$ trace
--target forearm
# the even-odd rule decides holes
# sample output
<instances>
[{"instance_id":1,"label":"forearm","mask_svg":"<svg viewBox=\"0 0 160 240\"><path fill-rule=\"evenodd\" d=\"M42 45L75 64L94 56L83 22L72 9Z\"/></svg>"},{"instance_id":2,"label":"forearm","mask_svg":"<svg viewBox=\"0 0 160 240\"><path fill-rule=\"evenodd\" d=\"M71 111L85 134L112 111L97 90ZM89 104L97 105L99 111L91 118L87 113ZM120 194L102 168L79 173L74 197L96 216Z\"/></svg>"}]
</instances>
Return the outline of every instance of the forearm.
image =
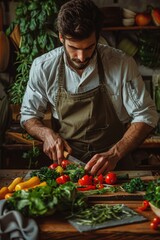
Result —
<instances>
[{"instance_id":1,"label":"forearm","mask_svg":"<svg viewBox=\"0 0 160 240\"><path fill-rule=\"evenodd\" d=\"M138 122L140 123L133 123L127 130L124 135L122 139L113 146L113 147L108 151L115 156L120 160L122 158L127 154L141 145L145 139L153 129L154 128L144 123Z\"/></svg>"},{"instance_id":2,"label":"forearm","mask_svg":"<svg viewBox=\"0 0 160 240\"><path fill-rule=\"evenodd\" d=\"M51 134L54 136L54 134L56 139L57 137L57 133L56 133L51 129L45 126L40 120L36 118L32 118L32 119L27 120L23 125L25 129L29 134L37 139L38 139L44 142L47 136Z\"/></svg>"}]
</instances>

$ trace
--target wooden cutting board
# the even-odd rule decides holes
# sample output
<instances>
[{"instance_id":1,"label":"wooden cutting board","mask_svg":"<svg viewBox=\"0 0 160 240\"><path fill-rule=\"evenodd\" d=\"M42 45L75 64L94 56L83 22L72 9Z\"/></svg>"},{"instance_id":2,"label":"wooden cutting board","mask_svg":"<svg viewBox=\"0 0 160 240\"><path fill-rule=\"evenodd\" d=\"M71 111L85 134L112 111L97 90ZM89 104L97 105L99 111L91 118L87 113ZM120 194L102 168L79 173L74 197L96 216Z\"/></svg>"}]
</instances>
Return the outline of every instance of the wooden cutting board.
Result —
<instances>
[{"instance_id":1,"label":"wooden cutting board","mask_svg":"<svg viewBox=\"0 0 160 240\"><path fill-rule=\"evenodd\" d=\"M135 193L131 193L120 191L118 192L108 192L104 194L98 195L90 195L88 199L89 199L90 202L105 201L117 201L121 200L125 201L140 200L144 200L145 192L141 191ZM132 178L136 178L140 177L143 180L147 182L150 181L157 179L160 176L153 176L152 171L128 171L128 173L129 179L126 181L130 181ZM122 175L126 173L126 171L119 171L118 170L117 175ZM121 183L118 184L121 185L124 181Z\"/></svg>"},{"instance_id":2,"label":"wooden cutting board","mask_svg":"<svg viewBox=\"0 0 160 240\"><path fill-rule=\"evenodd\" d=\"M144 198L145 192L128 193L123 191L119 192L108 192L104 194L98 195L90 195L88 198L88 199L90 202L105 201L110 201L115 200L113 201L125 200L129 201L136 200L143 200ZM148 171L149 170L145 171L127 171L129 179L126 181L130 181L133 177L134 178L140 177L142 180L149 181L156 179L156 176L153 176L152 171ZM32 171L33 170L29 170L26 175L25 174L24 180L26 180L30 178L30 174ZM118 172L114 172L118 175L125 175L126 173L126 171L116 171ZM121 185L121 184L122 183L118 184Z\"/></svg>"},{"instance_id":3,"label":"wooden cutting board","mask_svg":"<svg viewBox=\"0 0 160 240\"><path fill-rule=\"evenodd\" d=\"M94 203L92 202L97 202L102 201L100 202L113 201L122 201L120 200L124 201L143 200L144 198L145 192L128 193L126 192L117 192L111 193L113 192L108 192L108 193L96 195L90 195L88 198L89 202Z\"/></svg>"}]
</instances>

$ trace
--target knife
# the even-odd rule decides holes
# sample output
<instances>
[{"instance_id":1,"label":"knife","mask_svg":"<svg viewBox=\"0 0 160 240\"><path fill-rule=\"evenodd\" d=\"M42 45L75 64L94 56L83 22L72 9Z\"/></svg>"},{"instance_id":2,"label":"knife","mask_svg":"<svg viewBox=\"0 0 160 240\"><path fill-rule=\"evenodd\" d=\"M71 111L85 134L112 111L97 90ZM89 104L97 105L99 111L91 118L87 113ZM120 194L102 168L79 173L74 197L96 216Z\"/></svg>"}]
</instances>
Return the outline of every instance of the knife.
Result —
<instances>
[{"instance_id":1,"label":"knife","mask_svg":"<svg viewBox=\"0 0 160 240\"><path fill-rule=\"evenodd\" d=\"M84 166L87 164L83 162L69 154L67 151L64 151L64 157L71 162L79 165L84 167Z\"/></svg>"}]
</instances>

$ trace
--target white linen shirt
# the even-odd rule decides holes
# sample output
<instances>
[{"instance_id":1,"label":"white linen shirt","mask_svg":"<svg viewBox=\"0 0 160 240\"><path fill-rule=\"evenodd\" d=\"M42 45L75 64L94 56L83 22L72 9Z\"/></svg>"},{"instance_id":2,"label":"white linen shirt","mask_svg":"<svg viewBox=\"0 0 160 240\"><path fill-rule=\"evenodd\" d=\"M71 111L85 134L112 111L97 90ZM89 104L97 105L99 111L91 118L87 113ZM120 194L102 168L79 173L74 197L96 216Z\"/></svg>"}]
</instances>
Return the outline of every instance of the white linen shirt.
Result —
<instances>
[{"instance_id":1,"label":"white linen shirt","mask_svg":"<svg viewBox=\"0 0 160 240\"><path fill-rule=\"evenodd\" d=\"M118 50L103 44L98 44L97 49L100 54L103 65L105 76L105 81L108 92L119 119L122 123L135 122L144 122L152 127L156 127L158 119L158 116L155 105L148 92L146 91L144 82L138 70L137 65L133 58ZM60 62L60 58L64 52L64 47L59 47L35 59L31 67L29 79L21 108L21 124L23 127L23 122L29 119L34 118L43 119L48 104L50 102L52 114L55 118L58 118L55 106L55 100L58 90L58 83L57 79L58 67ZM97 65L97 54L95 53L88 66L84 70L82 75L80 77L68 64L64 53L65 71L65 87L68 92L73 93L81 93L93 89L99 85L99 79Z\"/></svg>"}]
</instances>

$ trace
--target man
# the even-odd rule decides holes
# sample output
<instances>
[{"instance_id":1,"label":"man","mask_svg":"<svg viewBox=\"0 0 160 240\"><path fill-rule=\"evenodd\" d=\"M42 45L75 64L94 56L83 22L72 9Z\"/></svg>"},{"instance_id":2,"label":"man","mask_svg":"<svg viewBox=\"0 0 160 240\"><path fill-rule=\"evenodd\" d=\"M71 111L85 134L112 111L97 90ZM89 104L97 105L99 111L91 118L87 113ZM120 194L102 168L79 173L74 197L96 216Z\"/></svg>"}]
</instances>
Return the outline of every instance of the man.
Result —
<instances>
[{"instance_id":1,"label":"man","mask_svg":"<svg viewBox=\"0 0 160 240\"><path fill-rule=\"evenodd\" d=\"M63 46L53 50L35 59L32 65L29 79L21 110L21 122L27 132L36 138L43 141L43 151L47 154L50 159L56 161L60 164L63 158L63 151L66 150L76 157L87 163L85 169L92 174L96 174L105 173L114 169L131 169L132 164L127 154L140 145L142 142L156 126L158 119L157 113L154 104L145 88L144 83L137 69L135 61L130 57L118 50L98 43L101 27L101 13L95 4L89 0L71 0L62 6L58 15L57 23L60 41L62 42ZM42 122L48 103L50 104L53 117L53 129L46 127ZM130 127L126 130L124 126L130 122Z\"/></svg>"}]
</instances>

